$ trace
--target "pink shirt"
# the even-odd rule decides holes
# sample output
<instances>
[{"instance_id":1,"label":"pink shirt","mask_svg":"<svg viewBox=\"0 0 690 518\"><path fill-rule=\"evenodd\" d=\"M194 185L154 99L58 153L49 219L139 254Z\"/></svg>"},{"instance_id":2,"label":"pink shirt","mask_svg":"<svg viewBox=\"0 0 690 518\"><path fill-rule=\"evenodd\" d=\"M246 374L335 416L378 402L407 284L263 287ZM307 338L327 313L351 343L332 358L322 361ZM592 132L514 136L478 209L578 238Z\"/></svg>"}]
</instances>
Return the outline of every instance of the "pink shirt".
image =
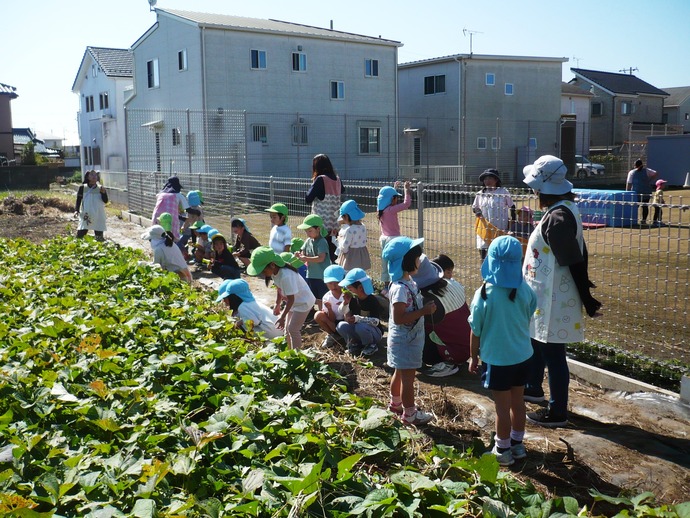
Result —
<instances>
[{"instance_id":1,"label":"pink shirt","mask_svg":"<svg viewBox=\"0 0 690 518\"><path fill-rule=\"evenodd\" d=\"M408 209L411 205L412 200L411 195L411 191L406 189L404 195L404 201L395 205L391 205L384 209L379 222L381 235L387 237L393 237L400 236L400 225L398 219L398 212Z\"/></svg>"}]
</instances>

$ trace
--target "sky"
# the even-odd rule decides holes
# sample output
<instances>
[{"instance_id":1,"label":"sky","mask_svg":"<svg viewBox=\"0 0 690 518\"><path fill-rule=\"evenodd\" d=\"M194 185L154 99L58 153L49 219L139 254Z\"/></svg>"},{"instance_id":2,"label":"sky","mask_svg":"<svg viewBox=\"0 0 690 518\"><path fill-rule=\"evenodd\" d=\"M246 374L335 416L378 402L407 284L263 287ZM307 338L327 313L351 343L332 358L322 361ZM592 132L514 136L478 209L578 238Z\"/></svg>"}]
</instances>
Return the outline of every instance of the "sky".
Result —
<instances>
[{"instance_id":1,"label":"sky","mask_svg":"<svg viewBox=\"0 0 690 518\"><path fill-rule=\"evenodd\" d=\"M576 0L495 0L489 3L475 0L437 0L428 4L414 0L350 0L338 2L269 0L255 1L215 0L158 0L156 7L280 20L328 28L332 20L334 29L400 41L404 46L399 49L399 63L455 54L470 53L470 43L475 54L553 57L568 58L563 65L563 81L573 79L571 68L630 73L659 88L690 85L690 68L687 64L690 51L690 0ZM78 144L77 122L78 97L70 90L87 46L129 48L157 19L146 0L34 0L27 2L4 0L1 8L3 45L0 49L0 82L17 88L18 97L11 102L13 127L29 127L38 132L64 138L67 144Z\"/></svg>"}]
</instances>

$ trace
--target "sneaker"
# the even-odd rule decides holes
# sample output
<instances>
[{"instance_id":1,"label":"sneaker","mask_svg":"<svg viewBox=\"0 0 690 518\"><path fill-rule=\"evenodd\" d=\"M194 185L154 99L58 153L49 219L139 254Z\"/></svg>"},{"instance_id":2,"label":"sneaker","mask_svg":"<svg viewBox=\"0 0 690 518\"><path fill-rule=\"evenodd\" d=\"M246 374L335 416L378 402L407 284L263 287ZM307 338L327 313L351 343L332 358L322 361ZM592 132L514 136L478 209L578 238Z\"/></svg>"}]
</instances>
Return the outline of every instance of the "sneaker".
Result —
<instances>
[{"instance_id":1,"label":"sneaker","mask_svg":"<svg viewBox=\"0 0 690 518\"><path fill-rule=\"evenodd\" d=\"M523 396L523 400L527 402L534 403L541 403L545 401L545 396L544 398L543 390L540 395L536 390L531 390L525 389Z\"/></svg>"},{"instance_id":2,"label":"sneaker","mask_svg":"<svg viewBox=\"0 0 690 518\"><path fill-rule=\"evenodd\" d=\"M493 449L489 452L484 453L484 455L494 455L500 466L508 466L513 465L515 461L512 454L511 449L509 449L503 452L499 452L497 447L498 446L494 445Z\"/></svg>"},{"instance_id":3,"label":"sneaker","mask_svg":"<svg viewBox=\"0 0 690 518\"><path fill-rule=\"evenodd\" d=\"M366 346L361 350L361 354L364 356L371 356L378 352L379 348L377 344L373 343Z\"/></svg>"},{"instance_id":4,"label":"sneaker","mask_svg":"<svg viewBox=\"0 0 690 518\"><path fill-rule=\"evenodd\" d=\"M423 425L428 423L434 419L434 415L421 410L417 409L414 414L410 415L403 415L402 419L403 423L416 426Z\"/></svg>"},{"instance_id":5,"label":"sneaker","mask_svg":"<svg viewBox=\"0 0 690 518\"><path fill-rule=\"evenodd\" d=\"M459 371L459 367L455 364L448 362L439 362L428 369L425 374L429 376L438 378L445 377L455 374Z\"/></svg>"},{"instance_id":6,"label":"sneaker","mask_svg":"<svg viewBox=\"0 0 690 518\"><path fill-rule=\"evenodd\" d=\"M327 348L332 348L337 347L342 345L334 335L328 334L322 344L322 347Z\"/></svg>"},{"instance_id":7,"label":"sneaker","mask_svg":"<svg viewBox=\"0 0 690 518\"><path fill-rule=\"evenodd\" d=\"M522 442L511 446L510 450L512 455L512 458L518 460L526 458L527 456L526 448Z\"/></svg>"},{"instance_id":8,"label":"sneaker","mask_svg":"<svg viewBox=\"0 0 690 518\"><path fill-rule=\"evenodd\" d=\"M348 341L347 346L347 352L353 356L360 356L362 352L363 348L364 347L360 344L356 342L352 341Z\"/></svg>"},{"instance_id":9,"label":"sneaker","mask_svg":"<svg viewBox=\"0 0 690 518\"><path fill-rule=\"evenodd\" d=\"M536 412L527 413L527 420L530 422L541 426L554 428L566 426L568 423L567 418L560 416L556 416L550 413L549 409L541 409Z\"/></svg>"},{"instance_id":10,"label":"sneaker","mask_svg":"<svg viewBox=\"0 0 690 518\"><path fill-rule=\"evenodd\" d=\"M391 402L388 406L388 410L397 415L398 416L402 416L404 412L404 408L402 404L398 404L396 405L392 403Z\"/></svg>"}]
</instances>

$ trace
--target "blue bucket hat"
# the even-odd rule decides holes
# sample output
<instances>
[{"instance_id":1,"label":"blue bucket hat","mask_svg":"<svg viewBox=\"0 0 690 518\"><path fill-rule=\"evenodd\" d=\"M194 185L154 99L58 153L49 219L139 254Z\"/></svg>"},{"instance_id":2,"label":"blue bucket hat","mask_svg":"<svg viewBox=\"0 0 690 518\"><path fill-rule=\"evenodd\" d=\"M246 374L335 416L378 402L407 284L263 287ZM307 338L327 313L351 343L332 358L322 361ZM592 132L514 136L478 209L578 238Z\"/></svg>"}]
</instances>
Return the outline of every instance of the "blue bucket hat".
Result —
<instances>
[{"instance_id":1,"label":"blue bucket hat","mask_svg":"<svg viewBox=\"0 0 690 518\"><path fill-rule=\"evenodd\" d=\"M323 279L324 283L334 282L338 283L342 281L345 277L346 273L345 269L339 265L330 265L324 270L323 275Z\"/></svg>"},{"instance_id":2,"label":"blue bucket hat","mask_svg":"<svg viewBox=\"0 0 690 518\"><path fill-rule=\"evenodd\" d=\"M488 249L486 258L482 264L481 269L482 276L485 281L495 286L507 288L518 288L523 281L522 270L522 245L517 239L511 236L504 235L497 238L492 241Z\"/></svg>"},{"instance_id":3,"label":"blue bucket hat","mask_svg":"<svg viewBox=\"0 0 690 518\"><path fill-rule=\"evenodd\" d=\"M341 206L339 210L339 216L347 215L353 221L360 221L365 217L365 213L359 208L355 200L346 200Z\"/></svg>"},{"instance_id":4,"label":"blue bucket hat","mask_svg":"<svg viewBox=\"0 0 690 518\"><path fill-rule=\"evenodd\" d=\"M251 234L251 232L244 219L240 218L233 218L231 222L231 227L236 227L241 225L235 224L238 222L243 226L246 232Z\"/></svg>"},{"instance_id":5,"label":"blue bucket hat","mask_svg":"<svg viewBox=\"0 0 690 518\"><path fill-rule=\"evenodd\" d=\"M384 248L382 253L382 257L388 264L387 268L392 281L398 281L403 277L402 265L403 258L407 252L424 241L424 238L419 238L414 240L405 236L399 236L388 242Z\"/></svg>"},{"instance_id":6,"label":"blue bucket hat","mask_svg":"<svg viewBox=\"0 0 690 518\"><path fill-rule=\"evenodd\" d=\"M219 286L218 293L217 302L231 295L236 295L244 302L253 302L255 299L246 280L240 279L227 279Z\"/></svg>"},{"instance_id":7,"label":"blue bucket hat","mask_svg":"<svg viewBox=\"0 0 690 518\"><path fill-rule=\"evenodd\" d=\"M347 273L342 281L338 282L340 287L347 288L356 282L360 282L363 288L366 295L371 295L374 291L372 280L368 276L364 270L360 268L354 268Z\"/></svg>"},{"instance_id":8,"label":"blue bucket hat","mask_svg":"<svg viewBox=\"0 0 690 518\"><path fill-rule=\"evenodd\" d=\"M203 198L201 192L197 190L193 190L188 192L187 196L187 200L190 206L198 206L202 204L203 204Z\"/></svg>"},{"instance_id":9,"label":"blue bucket hat","mask_svg":"<svg viewBox=\"0 0 690 518\"><path fill-rule=\"evenodd\" d=\"M197 233L208 233L212 230L215 230L210 225L206 224L197 229Z\"/></svg>"},{"instance_id":10,"label":"blue bucket hat","mask_svg":"<svg viewBox=\"0 0 690 518\"><path fill-rule=\"evenodd\" d=\"M219 232L217 229L213 228L207 231L209 240L213 240L213 237L220 233Z\"/></svg>"},{"instance_id":11,"label":"blue bucket hat","mask_svg":"<svg viewBox=\"0 0 690 518\"><path fill-rule=\"evenodd\" d=\"M400 197L404 196L394 188L390 186L386 186L380 189L377 199L377 210L383 210L391 204L393 197L397 196Z\"/></svg>"}]
</instances>

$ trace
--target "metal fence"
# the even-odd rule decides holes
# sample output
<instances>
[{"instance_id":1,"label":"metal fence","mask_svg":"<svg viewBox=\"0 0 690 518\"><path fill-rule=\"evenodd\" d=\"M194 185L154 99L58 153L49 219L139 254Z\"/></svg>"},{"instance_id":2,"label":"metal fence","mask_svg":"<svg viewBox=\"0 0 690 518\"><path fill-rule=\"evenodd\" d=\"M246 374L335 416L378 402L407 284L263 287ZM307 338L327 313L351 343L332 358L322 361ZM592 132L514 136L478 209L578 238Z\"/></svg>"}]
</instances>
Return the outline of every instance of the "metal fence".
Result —
<instances>
[{"instance_id":1,"label":"metal fence","mask_svg":"<svg viewBox=\"0 0 690 518\"><path fill-rule=\"evenodd\" d=\"M637 215L639 204L629 201L609 201L602 199L582 207L583 218L591 223L585 233L589 254L591 278L598 285L594 295L604 303L602 318L586 320L588 342L625 349L632 354L676 361L687 367L690 356L687 350L690 334L689 256L690 226L689 196L680 193L666 195L667 204L663 206L663 227L639 226ZM476 194L476 187L456 184L429 184L420 182L414 185L414 201L411 208L399 214L402 234L425 237L424 249L429 257L443 252L454 259L456 276L466 287L469 295L481 284L480 257L476 249L475 218L470 206ZM311 209L303 201L310 184L309 178L262 178L232 175L222 177L179 174L184 189L198 189L204 193L206 221L222 231L229 233L231 217L243 217L259 241L266 244L270 228L269 217L263 210L277 202L286 203L290 212L289 224L297 237L302 233L295 227ZM342 199L354 199L367 214L365 221L369 237L369 248L372 258L372 277L377 280L381 267L378 224L376 216L376 197L383 183L349 181ZM156 194L165 182L168 174L129 172L129 209L147 215L152 212ZM528 190L511 189L513 201L518 207L525 205L537 210L537 201Z\"/></svg>"}]
</instances>

